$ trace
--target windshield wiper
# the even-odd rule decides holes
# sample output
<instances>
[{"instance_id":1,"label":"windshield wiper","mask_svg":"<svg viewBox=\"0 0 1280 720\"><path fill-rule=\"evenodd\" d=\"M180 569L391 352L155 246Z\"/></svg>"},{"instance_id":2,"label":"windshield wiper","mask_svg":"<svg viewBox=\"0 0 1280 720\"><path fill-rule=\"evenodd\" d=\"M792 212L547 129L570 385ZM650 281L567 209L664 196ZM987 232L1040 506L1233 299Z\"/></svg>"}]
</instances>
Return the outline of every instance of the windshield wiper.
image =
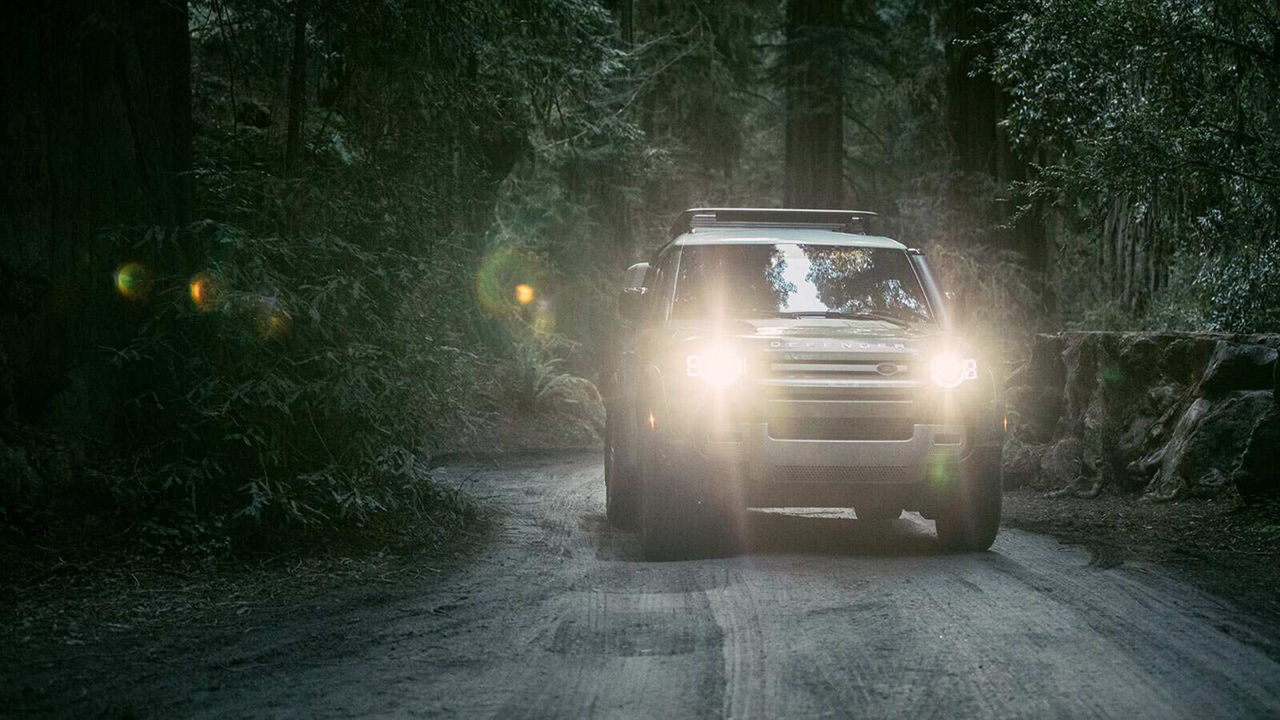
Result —
<instances>
[{"instance_id":1,"label":"windshield wiper","mask_svg":"<svg viewBox=\"0 0 1280 720\"><path fill-rule=\"evenodd\" d=\"M797 311L795 312L779 312L773 313L779 317L791 318L818 317L833 319L873 320L886 322L903 327L909 327L911 323L892 316L876 313L863 312L851 313L836 311Z\"/></svg>"}]
</instances>

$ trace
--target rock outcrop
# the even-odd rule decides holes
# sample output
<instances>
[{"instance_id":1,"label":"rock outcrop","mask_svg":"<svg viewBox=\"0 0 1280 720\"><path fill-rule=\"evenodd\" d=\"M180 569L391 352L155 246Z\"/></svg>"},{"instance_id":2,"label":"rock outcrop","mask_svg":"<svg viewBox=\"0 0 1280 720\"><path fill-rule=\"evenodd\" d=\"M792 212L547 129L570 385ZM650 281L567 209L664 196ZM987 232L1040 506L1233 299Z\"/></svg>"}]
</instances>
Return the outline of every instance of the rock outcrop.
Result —
<instances>
[{"instance_id":1,"label":"rock outcrop","mask_svg":"<svg viewBox=\"0 0 1280 720\"><path fill-rule=\"evenodd\" d=\"M1111 333L1079 332L1036 336L1029 361L1014 369L1004 386L1009 423L1004 458L1004 475L1006 487L1026 486L1065 493L1092 494L1109 485L1143 492L1153 499L1166 500L1190 494L1211 494L1233 482L1247 498L1280 491L1280 390L1276 389L1278 336L1171 333Z\"/></svg>"}]
</instances>

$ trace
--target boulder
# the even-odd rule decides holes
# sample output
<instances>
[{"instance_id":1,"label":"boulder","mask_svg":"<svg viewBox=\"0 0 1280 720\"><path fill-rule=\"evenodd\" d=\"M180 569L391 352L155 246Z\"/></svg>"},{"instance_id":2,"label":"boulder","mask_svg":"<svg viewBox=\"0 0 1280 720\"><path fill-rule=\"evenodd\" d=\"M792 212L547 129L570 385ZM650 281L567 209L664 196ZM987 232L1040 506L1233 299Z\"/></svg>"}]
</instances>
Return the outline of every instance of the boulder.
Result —
<instances>
[{"instance_id":1,"label":"boulder","mask_svg":"<svg viewBox=\"0 0 1280 720\"><path fill-rule=\"evenodd\" d=\"M1208 362L1199 385L1201 393L1207 396L1219 396L1229 391L1267 389L1274 387L1272 378L1277 358L1277 349L1263 345L1249 344L1235 344L1219 340L1214 353Z\"/></svg>"},{"instance_id":2,"label":"boulder","mask_svg":"<svg viewBox=\"0 0 1280 720\"><path fill-rule=\"evenodd\" d=\"M1125 383L1134 387L1147 387L1159 381L1160 377L1160 369L1159 365L1160 347L1151 336L1140 334L1126 335L1119 344L1118 366L1122 368Z\"/></svg>"},{"instance_id":3,"label":"boulder","mask_svg":"<svg viewBox=\"0 0 1280 720\"><path fill-rule=\"evenodd\" d=\"M1068 436L1045 448L1042 455L1038 474L1030 486L1040 489L1059 489L1074 484L1082 476L1082 444L1079 438Z\"/></svg>"},{"instance_id":4,"label":"boulder","mask_svg":"<svg viewBox=\"0 0 1280 720\"><path fill-rule=\"evenodd\" d=\"M1027 442L1032 442L1036 432L1017 410L1007 408L1004 417L1006 437L1017 437L1020 441Z\"/></svg>"},{"instance_id":5,"label":"boulder","mask_svg":"<svg viewBox=\"0 0 1280 720\"><path fill-rule=\"evenodd\" d=\"M1011 388L1023 386L1029 386L1032 382L1031 364L1027 361L1016 365L1004 380L1003 387L1007 388Z\"/></svg>"},{"instance_id":6,"label":"boulder","mask_svg":"<svg viewBox=\"0 0 1280 720\"><path fill-rule=\"evenodd\" d=\"M1025 485L1036 486L1042 459L1049 445L1045 444L1026 444L1016 435L1010 433L1005 442L1002 457L1002 471L1004 488L1016 488Z\"/></svg>"},{"instance_id":7,"label":"boulder","mask_svg":"<svg viewBox=\"0 0 1280 720\"><path fill-rule=\"evenodd\" d=\"M1254 502L1265 498L1280 495L1280 403L1273 403L1254 427L1239 466L1232 476L1232 480L1245 502Z\"/></svg>"},{"instance_id":8,"label":"boulder","mask_svg":"<svg viewBox=\"0 0 1280 720\"><path fill-rule=\"evenodd\" d=\"M1030 397L1031 410L1023 412L1037 432L1037 440L1046 441L1051 438L1063 411L1065 398L1062 386L1040 386L1035 388Z\"/></svg>"},{"instance_id":9,"label":"boulder","mask_svg":"<svg viewBox=\"0 0 1280 720\"><path fill-rule=\"evenodd\" d=\"M1064 347L1061 358L1066 371L1064 390L1064 405L1058 425L1058 436L1080 436L1084 429L1085 414L1093 400L1099 380L1099 358L1101 333L1073 333L1064 335Z\"/></svg>"},{"instance_id":10,"label":"boulder","mask_svg":"<svg viewBox=\"0 0 1280 720\"><path fill-rule=\"evenodd\" d=\"M1167 343L1160 354L1158 362L1159 369L1163 377L1172 382L1183 385L1192 385L1202 376L1204 369L1216 347L1216 341L1201 337L1188 336L1174 338Z\"/></svg>"},{"instance_id":11,"label":"boulder","mask_svg":"<svg viewBox=\"0 0 1280 720\"><path fill-rule=\"evenodd\" d=\"M1006 417L1008 424L1006 429L1009 434L1015 434L1027 441L1039 433L1035 425L1035 406L1032 398L1036 389L1025 385L1005 389L1003 398Z\"/></svg>"},{"instance_id":12,"label":"boulder","mask_svg":"<svg viewBox=\"0 0 1280 720\"><path fill-rule=\"evenodd\" d=\"M1261 499L1280 495L1280 361L1273 366L1272 390L1272 405L1254 427L1239 466L1232 477L1234 484L1246 502L1253 502Z\"/></svg>"},{"instance_id":13,"label":"boulder","mask_svg":"<svg viewBox=\"0 0 1280 720\"><path fill-rule=\"evenodd\" d=\"M1259 420L1266 411L1265 394L1280 404L1277 352L1280 336L1142 332L1136 333L1073 332L1035 337L1030 359L1009 375L1004 393L1009 439L1005 447L1005 471L1009 487L1024 485L1072 492L1087 486L1091 491L1107 486L1146 490L1151 498L1168 499L1190 492L1214 493L1233 481L1243 493L1280 491L1280 480L1270 468L1279 466L1280 429Z\"/></svg>"},{"instance_id":14,"label":"boulder","mask_svg":"<svg viewBox=\"0 0 1280 720\"><path fill-rule=\"evenodd\" d=\"M1146 489L1147 496L1157 500L1168 500L1196 491L1212 490L1221 486L1223 475L1235 468L1259 419L1272 405L1271 391L1238 391L1219 399L1199 398L1192 403L1178 420L1167 442L1140 464L1144 466L1158 465L1158 470Z\"/></svg>"},{"instance_id":15,"label":"boulder","mask_svg":"<svg viewBox=\"0 0 1280 720\"><path fill-rule=\"evenodd\" d=\"M1061 388L1065 382L1066 372L1062 359L1063 347L1063 338L1059 335L1039 334L1034 337L1031 358L1028 364L1029 380L1028 384L1038 387L1049 386Z\"/></svg>"}]
</instances>

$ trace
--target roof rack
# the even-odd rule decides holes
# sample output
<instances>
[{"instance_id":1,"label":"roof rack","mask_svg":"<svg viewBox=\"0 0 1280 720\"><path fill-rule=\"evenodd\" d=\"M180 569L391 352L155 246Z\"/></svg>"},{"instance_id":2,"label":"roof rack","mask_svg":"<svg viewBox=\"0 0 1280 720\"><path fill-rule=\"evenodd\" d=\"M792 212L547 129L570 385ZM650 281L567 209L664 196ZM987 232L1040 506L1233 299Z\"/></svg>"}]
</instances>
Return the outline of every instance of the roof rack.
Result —
<instances>
[{"instance_id":1,"label":"roof rack","mask_svg":"<svg viewBox=\"0 0 1280 720\"><path fill-rule=\"evenodd\" d=\"M669 230L672 239L686 232L692 232L699 228L736 227L799 228L826 229L838 232L866 234L871 219L877 216L876 212L852 210L798 209L743 208L694 208L683 211Z\"/></svg>"}]
</instances>

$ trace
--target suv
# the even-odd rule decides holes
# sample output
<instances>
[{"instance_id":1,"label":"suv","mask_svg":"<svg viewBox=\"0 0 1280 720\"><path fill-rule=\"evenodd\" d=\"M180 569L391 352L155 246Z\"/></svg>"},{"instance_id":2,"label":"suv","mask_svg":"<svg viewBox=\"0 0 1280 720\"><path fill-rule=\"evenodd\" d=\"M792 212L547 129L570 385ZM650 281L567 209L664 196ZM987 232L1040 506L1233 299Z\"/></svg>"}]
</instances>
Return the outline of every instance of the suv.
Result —
<instances>
[{"instance_id":1,"label":"suv","mask_svg":"<svg viewBox=\"0 0 1280 720\"><path fill-rule=\"evenodd\" d=\"M686 210L672 229L672 238L650 260L629 267L618 310L632 327L606 389L605 475L608 519L618 526L639 529L646 559L674 559L702 554L709 544L729 537L749 507L852 507L861 520L890 520L910 509L936 521L938 541L948 550L986 550L996 538L1001 510L1000 457L1004 428L989 367L953 330L943 297L920 252L864 230L873 213L855 211L708 208Z\"/></svg>"}]
</instances>

